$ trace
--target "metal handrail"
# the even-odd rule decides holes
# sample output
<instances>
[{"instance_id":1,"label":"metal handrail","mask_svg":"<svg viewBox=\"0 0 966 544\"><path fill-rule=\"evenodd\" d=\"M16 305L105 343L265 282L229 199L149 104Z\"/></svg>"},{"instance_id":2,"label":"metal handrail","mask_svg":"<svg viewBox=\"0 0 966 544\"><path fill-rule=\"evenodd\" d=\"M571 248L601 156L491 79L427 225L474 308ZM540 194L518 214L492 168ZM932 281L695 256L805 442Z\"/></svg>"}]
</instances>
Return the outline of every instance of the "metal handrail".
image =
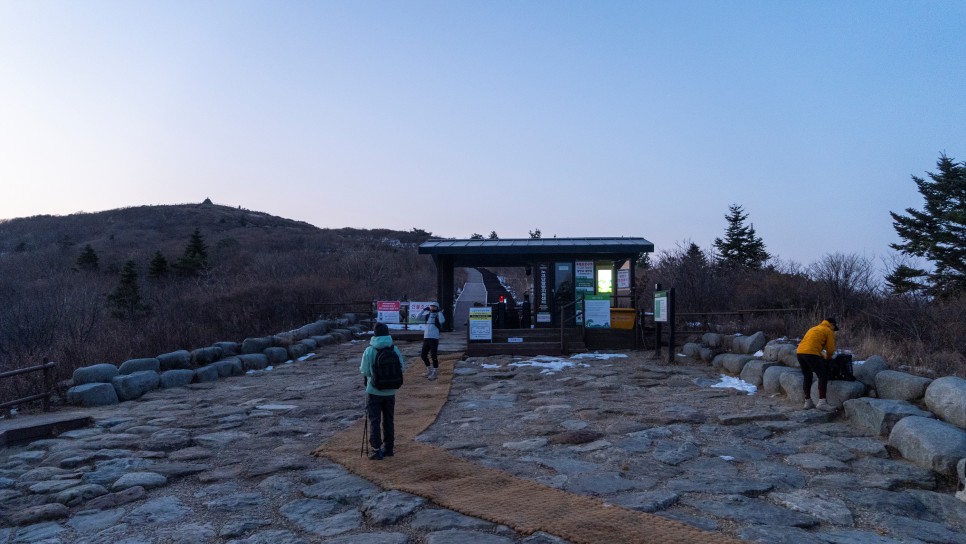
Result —
<instances>
[{"instance_id":1,"label":"metal handrail","mask_svg":"<svg viewBox=\"0 0 966 544\"><path fill-rule=\"evenodd\" d=\"M50 405L50 397L54 392L50 385L50 369L56 366L56 362L51 362L45 359L43 364L4 372L0 372L0 379L2 379L38 371L43 371L43 392L33 395L0 403L0 409L18 405L37 400L43 400L43 411L49 411Z\"/></svg>"}]
</instances>

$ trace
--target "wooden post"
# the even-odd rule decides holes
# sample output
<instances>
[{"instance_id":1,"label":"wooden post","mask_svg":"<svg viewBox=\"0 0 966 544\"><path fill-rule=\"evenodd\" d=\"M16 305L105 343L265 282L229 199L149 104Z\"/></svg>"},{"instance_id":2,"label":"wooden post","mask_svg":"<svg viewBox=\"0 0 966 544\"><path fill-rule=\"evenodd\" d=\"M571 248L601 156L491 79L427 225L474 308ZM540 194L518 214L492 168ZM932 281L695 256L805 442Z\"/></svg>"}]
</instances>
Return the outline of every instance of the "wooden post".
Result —
<instances>
[{"instance_id":1,"label":"wooden post","mask_svg":"<svg viewBox=\"0 0 966 544\"><path fill-rule=\"evenodd\" d=\"M50 375L48 365L49 360L46 356L43 360L43 391L44 395L42 403L43 409L44 412L48 412L50 408L50 392L51 394Z\"/></svg>"}]
</instances>

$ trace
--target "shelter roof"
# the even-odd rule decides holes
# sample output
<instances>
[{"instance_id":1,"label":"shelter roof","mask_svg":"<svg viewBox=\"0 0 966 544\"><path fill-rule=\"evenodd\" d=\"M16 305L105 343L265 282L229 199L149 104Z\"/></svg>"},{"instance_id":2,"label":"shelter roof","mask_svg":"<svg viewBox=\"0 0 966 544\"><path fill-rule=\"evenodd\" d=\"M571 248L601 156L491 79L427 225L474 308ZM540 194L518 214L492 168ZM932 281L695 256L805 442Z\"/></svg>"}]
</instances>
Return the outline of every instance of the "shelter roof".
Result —
<instances>
[{"instance_id":1,"label":"shelter roof","mask_svg":"<svg viewBox=\"0 0 966 544\"><path fill-rule=\"evenodd\" d=\"M615 237L613 238L537 238L515 239L441 239L426 241L419 246L418 254L429 254L435 258L446 257L454 259L455 266L473 266L526 264L529 259L542 259L546 258L561 259L628 258L633 255L654 251L654 244L644 238L630 237Z\"/></svg>"}]
</instances>

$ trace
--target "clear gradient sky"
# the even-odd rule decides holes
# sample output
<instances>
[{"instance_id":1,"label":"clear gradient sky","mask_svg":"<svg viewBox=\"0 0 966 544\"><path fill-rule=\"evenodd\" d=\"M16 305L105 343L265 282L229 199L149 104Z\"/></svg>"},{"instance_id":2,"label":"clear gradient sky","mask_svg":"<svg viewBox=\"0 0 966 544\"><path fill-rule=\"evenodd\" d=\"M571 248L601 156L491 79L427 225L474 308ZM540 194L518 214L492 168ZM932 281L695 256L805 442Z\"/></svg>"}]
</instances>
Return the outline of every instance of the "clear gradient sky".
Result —
<instances>
[{"instance_id":1,"label":"clear gradient sky","mask_svg":"<svg viewBox=\"0 0 966 544\"><path fill-rule=\"evenodd\" d=\"M940 153L966 161L966 1L949 1L449 1L93 1L0 0L0 218L211 200L329 227L424 229L442 236L463 238L495 230L502 238L525 237L536 227L546 236L643 236L664 249L687 240L707 249L723 232L729 204L741 204L771 253L806 265L833 251L879 259L896 239L888 212L923 206L910 175L933 171Z\"/></svg>"}]
</instances>

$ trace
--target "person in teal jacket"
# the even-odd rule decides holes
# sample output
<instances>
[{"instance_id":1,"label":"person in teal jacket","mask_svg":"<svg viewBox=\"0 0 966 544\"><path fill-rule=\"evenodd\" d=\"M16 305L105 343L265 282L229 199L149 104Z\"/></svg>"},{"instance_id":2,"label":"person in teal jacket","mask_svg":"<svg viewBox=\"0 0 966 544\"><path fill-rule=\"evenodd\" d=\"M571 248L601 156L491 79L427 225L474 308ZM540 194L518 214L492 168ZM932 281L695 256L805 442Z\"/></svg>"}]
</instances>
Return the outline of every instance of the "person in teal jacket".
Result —
<instances>
[{"instance_id":1,"label":"person in teal jacket","mask_svg":"<svg viewBox=\"0 0 966 544\"><path fill-rule=\"evenodd\" d=\"M379 323L374 327L374 334L362 356L360 370L365 379L367 397L366 404L370 430L369 437L370 446L374 451L369 455L369 459L376 460L382 460L384 456L394 456L394 409L396 389L377 390L372 384L372 366L376 358L377 350L384 348L391 347L396 353L405 371L405 360L398 347L394 346L387 324Z\"/></svg>"}]
</instances>

